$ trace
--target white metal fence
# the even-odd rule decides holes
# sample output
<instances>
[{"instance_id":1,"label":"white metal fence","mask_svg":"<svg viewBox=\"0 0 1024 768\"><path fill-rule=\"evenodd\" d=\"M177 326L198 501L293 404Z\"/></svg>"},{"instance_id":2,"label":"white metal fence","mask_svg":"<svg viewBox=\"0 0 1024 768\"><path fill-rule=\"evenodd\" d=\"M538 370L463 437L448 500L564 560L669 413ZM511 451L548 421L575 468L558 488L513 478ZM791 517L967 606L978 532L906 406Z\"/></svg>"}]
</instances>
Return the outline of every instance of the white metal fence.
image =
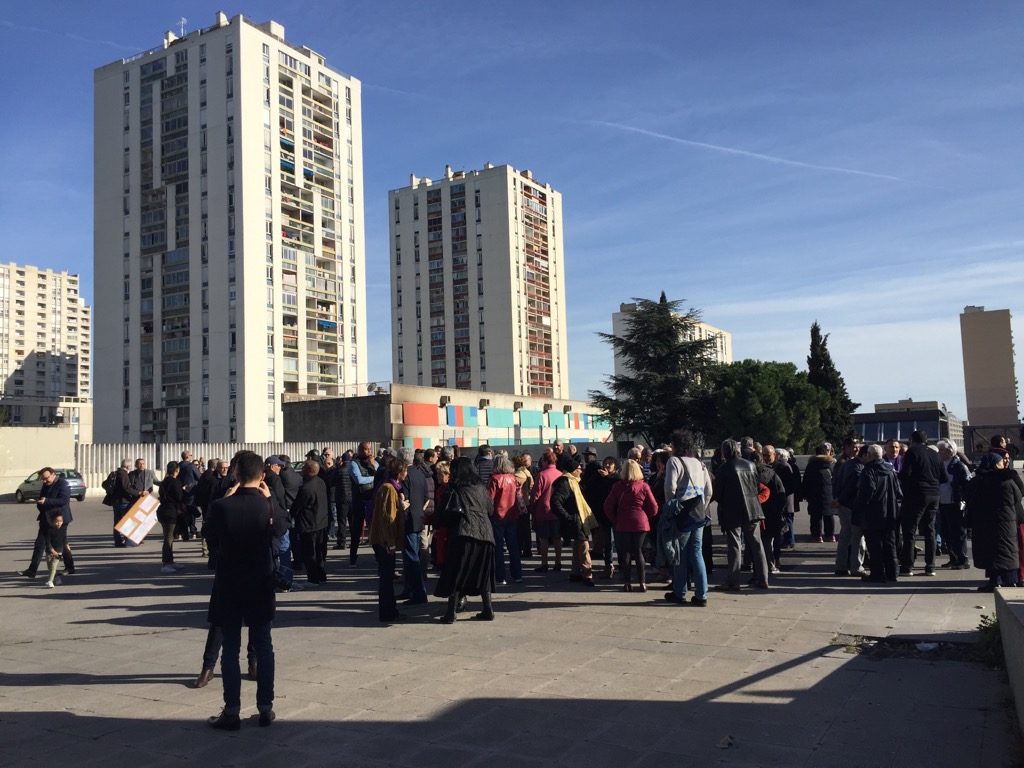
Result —
<instances>
[{"instance_id":1,"label":"white metal fence","mask_svg":"<svg viewBox=\"0 0 1024 768\"><path fill-rule=\"evenodd\" d=\"M145 459L147 467L154 470L158 479L162 476L168 462L181 460L182 451L190 451L194 459L208 460L218 458L229 459L240 450L251 450L265 457L273 455L287 455L292 461L301 460L312 449L319 451L328 446L337 457L347 450L355 450L359 443L327 442L315 444L275 442L253 443L127 443L78 444L76 454L76 468L83 477L90 491L99 493L101 483L109 473L118 467L124 458L134 463L137 458Z\"/></svg>"}]
</instances>

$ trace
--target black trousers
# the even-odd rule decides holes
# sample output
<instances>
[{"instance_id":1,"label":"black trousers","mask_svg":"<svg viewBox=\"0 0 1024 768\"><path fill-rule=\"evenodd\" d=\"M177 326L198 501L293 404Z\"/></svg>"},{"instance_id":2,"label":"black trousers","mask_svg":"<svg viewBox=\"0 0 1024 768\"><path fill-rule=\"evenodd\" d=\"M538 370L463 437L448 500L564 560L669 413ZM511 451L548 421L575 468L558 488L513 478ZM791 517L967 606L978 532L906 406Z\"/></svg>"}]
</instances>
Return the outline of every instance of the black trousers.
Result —
<instances>
[{"instance_id":1,"label":"black trousers","mask_svg":"<svg viewBox=\"0 0 1024 768\"><path fill-rule=\"evenodd\" d=\"M964 513L959 504L939 504L939 514L942 525L943 540L947 548L951 563L955 565L963 565L967 563L966 542L966 530L964 524Z\"/></svg>"},{"instance_id":2,"label":"black trousers","mask_svg":"<svg viewBox=\"0 0 1024 768\"><path fill-rule=\"evenodd\" d=\"M305 567L307 581L313 583L323 583L326 579L327 529L323 529L316 531L304 531L300 533L302 556Z\"/></svg>"},{"instance_id":3,"label":"black trousers","mask_svg":"<svg viewBox=\"0 0 1024 768\"><path fill-rule=\"evenodd\" d=\"M835 516L832 514L814 513L810 513L810 530L811 536L816 538L822 536L830 538L835 534ZM824 534L821 530L824 529Z\"/></svg>"},{"instance_id":4,"label":"black trousers","mask_svg":"<svg viewBox=\"0 0 1024 768\"><path fill-rule=\"evenodd\" d=\"M935 521L938 508L938 494L927 496L905 496L902 504L900 524L902 537L899 562L901 570L912 570L915 559L915 534L920 533L924 538L925 568L934 568L936 546L935 529Z\"/></svg>"},{"instance_id":5,"label":"black trousers","mask_svg":"<svg viewBox=\"0 0 1024 768\"><path fill-rule=\"evenodd\" d=\"M871 576L870 580L876 582L897 581L896 531L892 528L885 530L864 530L871 570Z\"/></svg>"},{"instance_id":6,"label":"black trousers","mask_svg":"<svg viewBox=\"0 0 1024 768\"><path fill-rule=\"evenodd\" d=\"M359 544L362 537L365 524L365 513L363 501L357 501L353 503L348 512L348 519L350 538L350 563L354 565L356 563Z\"/></svg>"}]
</instances>

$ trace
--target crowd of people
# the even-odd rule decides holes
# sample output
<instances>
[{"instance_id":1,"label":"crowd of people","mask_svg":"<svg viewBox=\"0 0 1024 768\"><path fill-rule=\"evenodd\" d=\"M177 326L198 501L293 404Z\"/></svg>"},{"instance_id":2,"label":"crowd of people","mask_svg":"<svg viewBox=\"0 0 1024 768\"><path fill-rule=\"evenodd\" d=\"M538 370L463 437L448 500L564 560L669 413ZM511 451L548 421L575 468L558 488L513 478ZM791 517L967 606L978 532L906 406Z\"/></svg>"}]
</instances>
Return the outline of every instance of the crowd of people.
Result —
<instances>
[{"instance_id":1,"label":"crowd of people","mask_svg":"<svg viewBox=\"0 0 1024 768\"><path fill-rule=\"evenodd\" d=\"M710 504L714 501L727 556L720 590L770 589L770 579L784 571L783 552L796 546L795 517L802 501L807 504L811 542L836 544L835 573L882 585L915 575L934 576L937 568L969 569L968 538L975 566L985 571L981 592L1024 583L1024 484L1010 462L1005 442L997 438L975 467L950 439L930 447L923 432L914 432L907 447L895 439L881 445L844 439L839 455L824 441L800 471L793 451L746 439L724 441L708 461L691 432L677 429L669 443L654 450L637 445L621 460L557 441L538 457L480 446L471 459L457 445L418 450L384 448L375 454L366 442L336 458L327 447L294 464L289 456L262 457L247 451L197 467L188 451L169 465L159 484L142 459L122 462L103 484L116 523L137 499L159 489L157 516L162 532L162 573L175 573L174 543L198 537L215 576L208 617L210 629L196 688L207 685L221 650L226 708L210 724L229 731L238 727L240 626L249 626L248 675L256 680L260 726L273 722L273 652L270 636L276 594L325 584L329 547L346 552L349 565L358 565L361 547L372 548L378 575L378 619L386 624L404 619L399 607L427 604L429 592L447 602L440 623L453 624L471 596L482 603L473 620L494 621L493 592L523 579L524 560L536 557L536 573L568 571L568 581L588 590L619 575L624 592L647 592L649 581L669 584L662 599L674 604L707 607L714 563ZM75 572L66 530L72 521L67 483L46 467L38 506L39 531L26 577L32 578L45 557L52 588L58 563ZM113 545L127 546L115 526Z\"/></svg>"}]
</instances>

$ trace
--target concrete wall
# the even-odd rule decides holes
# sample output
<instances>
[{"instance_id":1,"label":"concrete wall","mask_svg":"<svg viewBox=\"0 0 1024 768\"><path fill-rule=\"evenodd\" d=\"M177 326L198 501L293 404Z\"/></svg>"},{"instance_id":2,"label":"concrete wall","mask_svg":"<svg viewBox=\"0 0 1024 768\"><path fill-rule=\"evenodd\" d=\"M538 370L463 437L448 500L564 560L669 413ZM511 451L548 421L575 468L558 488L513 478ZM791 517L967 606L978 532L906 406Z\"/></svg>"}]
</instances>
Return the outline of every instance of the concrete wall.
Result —
<instances>
[{"instance_id":1,"label":"concrete wall","mask_svg":"<svg viewBox=\"0 0 1024 768\"><path fill-rule=\"evenodd\" d=\"M1007 675L1013 692L1020 732L1024 734L1024 588L998 588L995 596L996 614L1001 634Z\"/></svg>"},{"instance_id":2,"label":"concrete wall","mask_svg":"<svg viewBox=\"0 0 1024 768\"><path fill-rule=\"evenodd\" d=\"M70 425L57 427L0 427L0 495L13 494L17 486L31 474L44 466L75 468L76 464L74 433Z\"/></svg>"}]
</instances>

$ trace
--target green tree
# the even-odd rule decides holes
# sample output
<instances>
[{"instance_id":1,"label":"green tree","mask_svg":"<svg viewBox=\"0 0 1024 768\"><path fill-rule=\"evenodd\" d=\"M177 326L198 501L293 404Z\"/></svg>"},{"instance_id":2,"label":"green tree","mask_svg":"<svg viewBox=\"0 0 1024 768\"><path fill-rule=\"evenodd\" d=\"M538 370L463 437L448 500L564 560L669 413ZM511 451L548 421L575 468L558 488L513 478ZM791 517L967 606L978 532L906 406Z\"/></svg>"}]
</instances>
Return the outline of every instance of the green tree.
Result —
<instances>
[{"instance_id":1,"label":"green tree","mask_svg":"<svg viewBox=\"0 0 1024 768\"><path fill-rule=\"evenodd\" d=\"M842 376L833 362L827 346L829 334L822 334L819 324L815 320L810 329L810 351L807 359L808 369L808 381L823 391L829 400L821 412L821 429L826 439L837 441L854 434L852 414L861 405L850 400L846 386Z\"/></svg>"},{"instance_id":2,"label":"green tree","mask_svg":"<svg viewBox=\"0 0 1024 768\"><path fill-rule=\"evenodd\" d=\"M824 392L809 383L807 373L798 371L794 364L786 362L744 360L728 365L716 366L711 375L711 417L707 428L716 442L729 437L751 436L760 441L794 448L799 451L806 450L822 438L820 427L821 410L828 403Z\"/></svg>"},{"instance_id":3,"label":"green tree","mask_svg":"<svg viewBox=\"0 0 1024 768\"><path fill-rule=\"evenodd\" d=\"M687 428L701 433L706 417L704 407L707 401L708 374L713 362L714 339L697 339L696 327L700 320L699 310L681 312L682 301L668 301L663 291L659 300L635 299L635 310L626 317L622 336L603 333L598 334L625 364L623 375L612 375L604 380L610 392L595 390L589 392L591 403L603 413L618 435L638 435L649 445L667 442L673 429Z\"/></svg>"}]
</instances>

